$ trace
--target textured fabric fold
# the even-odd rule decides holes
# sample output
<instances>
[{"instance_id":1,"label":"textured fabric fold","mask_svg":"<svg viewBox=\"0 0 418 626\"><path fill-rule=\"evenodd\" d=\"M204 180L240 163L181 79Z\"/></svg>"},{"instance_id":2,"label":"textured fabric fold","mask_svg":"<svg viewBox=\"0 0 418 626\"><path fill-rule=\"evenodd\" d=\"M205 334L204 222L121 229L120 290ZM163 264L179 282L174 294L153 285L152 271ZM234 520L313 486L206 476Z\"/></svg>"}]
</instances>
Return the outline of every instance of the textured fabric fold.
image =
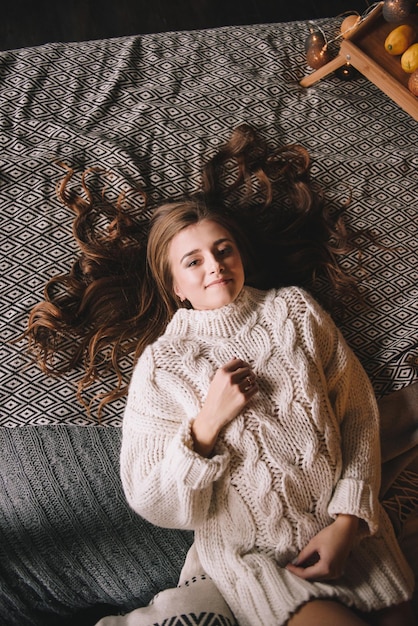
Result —
<instances>
[{"instance_id":1,"label":"textured fabric fold","mask_svg":"<svg viewBox=\"0 0 418 626\"><path fill-rule=\"evenodd\" d=\"M120 483L119 473L120 429L67 426L45 426L13 429L0 428L0 503L2 514L0 518L0 622L8 626L68 626L75 623L89 626L102 616L119 611L128 611L147 603L162 588L175 586L192 538L190 533L157 528L132 513L126 502Z\"/></svg>"}]
</instances>

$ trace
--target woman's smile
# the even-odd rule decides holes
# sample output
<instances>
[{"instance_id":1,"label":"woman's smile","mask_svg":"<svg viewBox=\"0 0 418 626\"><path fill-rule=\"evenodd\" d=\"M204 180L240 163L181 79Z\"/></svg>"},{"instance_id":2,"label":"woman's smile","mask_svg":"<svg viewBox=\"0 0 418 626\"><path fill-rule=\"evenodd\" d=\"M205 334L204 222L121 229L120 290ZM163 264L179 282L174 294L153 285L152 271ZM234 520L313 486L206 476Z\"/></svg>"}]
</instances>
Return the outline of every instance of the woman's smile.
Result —
<instances>
[{"instance_id":1,"label":"woman's smile","mask_svg":"<svg viewBox=\"0 0 418 626\"><path fill-rule=\"evenodd\" d=\"M231 279L224 278L220 278L220 279L215 280L210 283L207 286L206 284L206 288L213 287L219 287L224 286L230 283L231 281Z\"/></svg>"}]
</instances>

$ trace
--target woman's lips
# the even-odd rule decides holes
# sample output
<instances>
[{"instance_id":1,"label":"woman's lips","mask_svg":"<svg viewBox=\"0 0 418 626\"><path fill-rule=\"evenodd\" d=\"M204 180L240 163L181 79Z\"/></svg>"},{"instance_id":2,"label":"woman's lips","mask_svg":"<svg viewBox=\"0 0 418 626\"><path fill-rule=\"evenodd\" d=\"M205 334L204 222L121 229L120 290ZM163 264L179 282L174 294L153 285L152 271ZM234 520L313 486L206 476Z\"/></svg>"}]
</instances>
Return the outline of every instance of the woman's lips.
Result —
<instances>
[{"instance_id":1,"label":"woman's lips","mask_svg":"<svg viewBox=\"0 0 418 626\"><path fill-rule=\"evenodd\" d=\"M218 285L221 285L229 283L232 279L228 278L222 278L211 282L205 287L207 288Z\"/></svg>"}]
</instances>

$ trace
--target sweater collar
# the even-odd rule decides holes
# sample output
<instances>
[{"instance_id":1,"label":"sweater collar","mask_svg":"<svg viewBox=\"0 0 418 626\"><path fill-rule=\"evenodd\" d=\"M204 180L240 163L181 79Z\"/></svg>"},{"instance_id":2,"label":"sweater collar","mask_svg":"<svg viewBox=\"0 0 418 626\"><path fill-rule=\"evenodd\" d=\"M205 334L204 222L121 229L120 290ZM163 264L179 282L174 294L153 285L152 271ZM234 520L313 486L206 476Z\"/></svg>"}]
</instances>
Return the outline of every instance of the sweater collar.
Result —
<instances>
[{"instance_id":1,"label":"sweater collar","mask_svg":"<svg viewBox=\"0 0 418 626\"><path fill-rule=\"evenodd\" d=\"M194 336L205 336L228 337L239 332L249 319L255 315L257 305L261 300L263 296L263 292L249 287L244 287L234 302L219 308L210 310L179 309L173 316L166 329L165 335L169 335L182 336L186 335L190 338Z\"/></svg>"}]
</instances>

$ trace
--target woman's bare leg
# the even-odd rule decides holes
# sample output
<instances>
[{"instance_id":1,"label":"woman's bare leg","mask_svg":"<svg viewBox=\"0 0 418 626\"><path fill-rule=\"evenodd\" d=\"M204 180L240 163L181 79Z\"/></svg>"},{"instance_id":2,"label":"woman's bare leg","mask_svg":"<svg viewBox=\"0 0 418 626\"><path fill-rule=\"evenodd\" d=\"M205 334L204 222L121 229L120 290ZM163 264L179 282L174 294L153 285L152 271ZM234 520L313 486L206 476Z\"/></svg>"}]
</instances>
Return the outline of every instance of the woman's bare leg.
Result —
<instances>
[{"instance_id":1,"label":"woman's bare leg","mask_svg":"<svg viewBox=\"0 0 418 626\"><path fill-rule=\"evenodd\" d=\"M377 626L416 626L416 619L414 615L411 602L405 602L399 605L395 605L381 611L375 612L373 615L373 624Z\"/></svg>"},{"instance_id":2,"label":"woman's bare leg","mask_svg":"<svg viewBox=\"0 0 418 626\"><path fill-rule=\"evenodd\" d=\"M348 608L336 601L330 600L312 600L301 607L288 621L287 626L370 626L370 622L365 621Z\"/></svg>"}]
</instances>

